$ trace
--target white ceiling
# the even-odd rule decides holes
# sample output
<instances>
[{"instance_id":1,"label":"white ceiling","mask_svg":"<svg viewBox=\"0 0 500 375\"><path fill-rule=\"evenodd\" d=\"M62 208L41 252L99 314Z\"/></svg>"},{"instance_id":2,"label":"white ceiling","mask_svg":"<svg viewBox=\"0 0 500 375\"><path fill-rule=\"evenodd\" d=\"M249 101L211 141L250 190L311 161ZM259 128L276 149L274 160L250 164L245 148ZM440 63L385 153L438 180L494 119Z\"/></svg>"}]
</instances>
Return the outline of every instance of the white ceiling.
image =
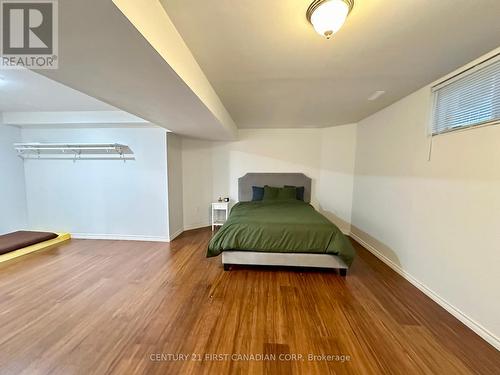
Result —
<instances>
[{"instance_id":1,"label":"white ceiling","mask_svg":"<svg viewBox=\"0 0 500 375\"><path fill-rule=\"evenodd\" d=\"M500 45L500 0L495 0L355 0L354 9L343 28L329 41L316 34L305 18L305 11L312 0L225 0L211 1L189 0L162 0L164 7L239 128L280 127L319 127L343 124L358 121L489 51ZM378 90L387 91L385 95L371 103L366 99Z\"/></svg>"},{"instance_id":2,"label":"white ceiling","mask_svg":"<svg viewBox=\"0 0 500 375\"><path fill-rule=\"evenodd\" d=\"M0 70L0 112L22 112L45 111L116 111L116 108L87 95L63 85L27 69Z\"/></svg>"}]
</instances>

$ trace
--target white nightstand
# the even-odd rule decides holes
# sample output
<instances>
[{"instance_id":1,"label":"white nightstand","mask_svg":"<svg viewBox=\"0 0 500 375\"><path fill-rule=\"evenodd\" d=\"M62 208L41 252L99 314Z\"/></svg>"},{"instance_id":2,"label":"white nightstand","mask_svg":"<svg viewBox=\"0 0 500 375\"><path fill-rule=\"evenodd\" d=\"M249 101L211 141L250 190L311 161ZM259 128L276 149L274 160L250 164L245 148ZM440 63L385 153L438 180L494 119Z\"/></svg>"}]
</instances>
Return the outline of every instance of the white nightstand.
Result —
<instances>
[{"instance_id":1,"label":"white nightstand","mask_svg":"<svg viewBox=\"0 0 500 375\"><path fill-rule=\"evenodd\" d=\"M215 226L222 226L228 218L229 214L229 202L215 202L213 203L212 204L212 230L213 232Z\"/></svg>"}]
</instances>

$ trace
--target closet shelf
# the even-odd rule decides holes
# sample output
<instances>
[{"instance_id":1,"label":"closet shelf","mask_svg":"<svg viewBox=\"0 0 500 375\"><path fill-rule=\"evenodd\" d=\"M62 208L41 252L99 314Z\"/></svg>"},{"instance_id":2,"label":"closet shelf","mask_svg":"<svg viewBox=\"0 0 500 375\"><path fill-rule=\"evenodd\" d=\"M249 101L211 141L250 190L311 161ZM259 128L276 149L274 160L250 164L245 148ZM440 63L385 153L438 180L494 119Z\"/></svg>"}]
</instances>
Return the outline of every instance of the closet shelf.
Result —
<instances>
[{"instance_id":1,"label":"closet shelf","mask_svg":"<svg viewBox=\"0 0 500 375\"><path fill-rule=\"evenodd\" d=\"M15 143L14 147L18 154L22 159L61 159L84 160L134 160L133 152L128 145L116 143Z\"/></svg>"}]
</instances>

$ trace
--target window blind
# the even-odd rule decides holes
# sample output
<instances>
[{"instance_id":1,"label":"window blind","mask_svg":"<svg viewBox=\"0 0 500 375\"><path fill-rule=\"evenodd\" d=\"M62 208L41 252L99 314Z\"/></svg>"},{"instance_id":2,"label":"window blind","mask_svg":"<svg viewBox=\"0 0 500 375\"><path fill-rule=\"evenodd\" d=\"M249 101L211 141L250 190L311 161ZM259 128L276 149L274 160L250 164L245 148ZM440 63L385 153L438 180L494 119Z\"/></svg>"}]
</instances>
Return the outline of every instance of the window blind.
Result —
<instances>
[{"instance_id":1,"label":"window blind","mask_svg":"<svg viewBox=\"0 0 500 375\"><path fill-rule=\"evenodd\" d=\"M433 88L434 96L434 109L432 125L432 135L435 135L455 130L492 123L500 122L500 59L497 57L475 67Z\"/></svg>"}]
</instances>

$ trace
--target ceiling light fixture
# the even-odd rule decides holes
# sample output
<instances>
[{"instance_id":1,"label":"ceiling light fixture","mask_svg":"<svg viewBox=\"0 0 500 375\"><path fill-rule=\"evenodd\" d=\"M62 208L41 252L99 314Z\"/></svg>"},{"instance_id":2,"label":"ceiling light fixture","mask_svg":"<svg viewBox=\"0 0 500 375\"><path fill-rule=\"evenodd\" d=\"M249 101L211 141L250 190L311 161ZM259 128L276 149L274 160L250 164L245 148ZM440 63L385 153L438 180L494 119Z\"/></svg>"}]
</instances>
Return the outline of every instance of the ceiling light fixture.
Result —
<instances>
[{"instance_id":1,"label":"ceiling light fixture","mask_svg":"<svg viewBox=\"0 0 500 375\"><path fill-rule=\"evenodd\" d=\"M306 14L307 19L313 26L317 33L324 36L328 39L340 29L345 22L347 17L353 8L354 4L354 0L316 0L308 7Z\"/></svg>"}]
</instances>

